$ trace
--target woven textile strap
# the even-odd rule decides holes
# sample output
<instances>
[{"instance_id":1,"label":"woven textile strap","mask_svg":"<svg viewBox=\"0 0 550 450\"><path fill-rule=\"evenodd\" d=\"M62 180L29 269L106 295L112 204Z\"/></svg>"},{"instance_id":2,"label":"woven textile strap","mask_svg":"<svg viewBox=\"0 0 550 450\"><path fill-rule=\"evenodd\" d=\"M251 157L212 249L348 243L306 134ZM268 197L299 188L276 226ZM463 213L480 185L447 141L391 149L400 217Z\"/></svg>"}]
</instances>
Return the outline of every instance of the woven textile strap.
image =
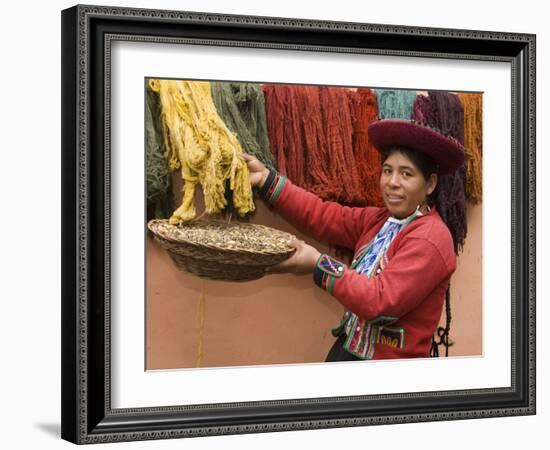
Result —
<instances>
[{"instance_id":1,"label":"woven textile strap","mask_svg":"<svg viewBox=\"0 0 550 450\"><path fill-rule=\"evenodd\" d=\"M273 205L278 198L283 188L286 181L286 177L273 170L270 170L269 174L265 181L263 185L259 190L259 195L270 204Z\"/></svg>"}]
</instances>

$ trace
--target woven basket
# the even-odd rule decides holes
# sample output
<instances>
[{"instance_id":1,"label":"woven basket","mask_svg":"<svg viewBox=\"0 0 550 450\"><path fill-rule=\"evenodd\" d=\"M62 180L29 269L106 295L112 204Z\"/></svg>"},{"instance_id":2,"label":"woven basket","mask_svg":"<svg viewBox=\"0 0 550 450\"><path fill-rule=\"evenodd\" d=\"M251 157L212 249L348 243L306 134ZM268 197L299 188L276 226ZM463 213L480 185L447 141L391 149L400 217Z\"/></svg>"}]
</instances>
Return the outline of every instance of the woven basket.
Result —
<instances>
[{"instance_id":1,"label":"woven basket","mask_svg":"<svg viewBox=\"0 0 550 450\"><path fill-rule=\"evenodd\" d=\"M262 225L238 222L231 223L209 220L195 220L178 226L170 225L167 220L154 219L147 224L157 242L166 250L178 269L197 276L213 280L236 281L249 281L264 277L266 268L277 264L289 258L296 251L288 244L294 239L293 235Z\"/></svg>"}]
</instances>

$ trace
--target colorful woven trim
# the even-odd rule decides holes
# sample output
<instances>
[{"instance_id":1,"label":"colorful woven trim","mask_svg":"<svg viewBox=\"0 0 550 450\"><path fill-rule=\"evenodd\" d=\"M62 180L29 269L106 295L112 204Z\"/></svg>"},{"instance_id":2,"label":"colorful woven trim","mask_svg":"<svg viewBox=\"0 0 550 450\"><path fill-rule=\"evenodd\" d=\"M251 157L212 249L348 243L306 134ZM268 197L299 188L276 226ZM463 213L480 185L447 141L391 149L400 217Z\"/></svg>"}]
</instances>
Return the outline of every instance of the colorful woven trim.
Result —
<instances>
[{"instance_id":1,"label":"colorful woven trim","mask_svg":"<svg viewBox=\"0 0 550 450\"><path fill-rule=\"evenodd\" d=\"M331 294L333 291L335 279L343 276L345 272L345 265L329 255L321 254L318 260L313 273L313 278L316 285Z\"/></svg>"},{"instance_id":2,"label":"colorful woven trim","mask_svg":"<svg viewBox=\"0 0 550 450\"><path fill-rule=\"evenodd\" d=\"M260 196L269 203L273 205L277 200L283 188L286 181L286 177L277 173L276 171L271 170L265 182L262 187L259 191Z\"/></svg>"},{"instance_id":3,"label":"colorful woven trim","mask_svg":"<svg viewBox=\"0 0 550 450\"><path fill-rule=\"evenodd\" d=\"M337 336L345 333L347 336L343 346L348 352L362 359L373 359L375 351L375 344L381 344L388 345L394 348L404 349L405 345L405 330L401 327L393 325L398 319L396 318L382 316L376 319L369 321L361 319L354 314L348 312L339 327L332 330L333 335Z\"/></svg>"}]
</instances>

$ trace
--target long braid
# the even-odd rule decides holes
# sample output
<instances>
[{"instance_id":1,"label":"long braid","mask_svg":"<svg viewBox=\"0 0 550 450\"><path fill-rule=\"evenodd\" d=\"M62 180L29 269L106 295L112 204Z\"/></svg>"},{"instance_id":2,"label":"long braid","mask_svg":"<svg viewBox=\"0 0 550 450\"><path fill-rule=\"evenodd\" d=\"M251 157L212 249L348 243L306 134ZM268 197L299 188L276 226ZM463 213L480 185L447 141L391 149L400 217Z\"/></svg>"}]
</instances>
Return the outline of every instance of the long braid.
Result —
<instances>
[{"instance_id":1,"label":"long braid","mask_svg":"<svg viewBox=\"0 0 550 450\"><path fill-rule=\"evenodd\" d=\"M430 352L430 356L435 357L439 357L439 346L442 345L445 347L445 357L448 357L449 349L455 343L449 340L450 327L452 319L451 309L450 292L450 284L446 292L445 299L446 321L445 327L437 327L436 333L439 339L436 342L435 336L432 336L432 347Z\"/></svg>"}]
</instances>

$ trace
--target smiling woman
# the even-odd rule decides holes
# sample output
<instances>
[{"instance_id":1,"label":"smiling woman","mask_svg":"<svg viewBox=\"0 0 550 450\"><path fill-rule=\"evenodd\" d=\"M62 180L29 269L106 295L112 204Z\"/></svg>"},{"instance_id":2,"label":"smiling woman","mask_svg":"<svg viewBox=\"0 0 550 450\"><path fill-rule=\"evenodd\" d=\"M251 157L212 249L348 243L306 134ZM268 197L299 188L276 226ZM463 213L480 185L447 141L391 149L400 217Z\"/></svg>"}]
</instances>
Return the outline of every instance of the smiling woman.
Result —
<instances>
[{"instance_id":1,"label":"smiling woman","mask_svg":"<svg viewBox=\"0 0 550 450\"><path fill-rule=\"evenodd\" d=\"M336 298L346 309L340 325L332 332L337 338L325 361L345 361L361 359L382 359L428 357L432 348L432 338L438 324L450 279L456 268L452 236L436 210L429 206L428 199L437 186L438 172L452 173L464 164L464 148L459 142L425 125L407 120L379 120L369 126L370 139L379 150L384 152L380 186L385 207L352 208L324 200L298 187L274 170L268 171L255 157L245 156L254 186L260 187L260 195L289 221L319 239L353 251L354 259L350 266L302 242L293 243L297 250L291 258L274 267L273 272L312 273L315 284Z\"/></svg>"},{"instance_id":2,"label":"smiling woman","mask_svg":"<svg viewBox=\"0 0 550 450\"><path fill-rule=\"evenodd\" d=\"M404 148L395 148L384 154L380 186L384 202L393 217L404 218L411 214L418 207L423 213L429 208L428 199L437 186L438 177L434 163L428 161L421 166L420 156L415 157L413 152ZM416 158L417 162L413 162Z\"/></svg>"}]
</instances>

